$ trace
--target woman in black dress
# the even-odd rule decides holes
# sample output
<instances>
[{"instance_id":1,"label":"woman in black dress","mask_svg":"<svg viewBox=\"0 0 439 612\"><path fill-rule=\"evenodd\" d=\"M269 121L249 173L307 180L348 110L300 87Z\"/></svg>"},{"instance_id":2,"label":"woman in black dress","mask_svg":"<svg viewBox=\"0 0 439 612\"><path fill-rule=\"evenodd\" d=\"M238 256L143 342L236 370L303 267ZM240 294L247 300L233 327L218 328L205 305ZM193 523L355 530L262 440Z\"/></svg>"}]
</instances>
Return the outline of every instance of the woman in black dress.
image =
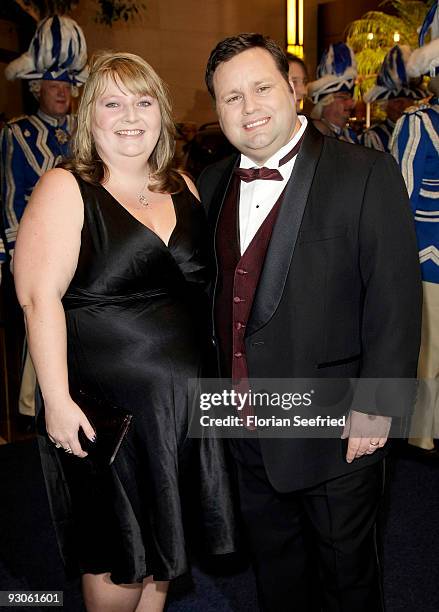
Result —
<instances>
[{"instance_id":1,"label":"woman in black dress","mask_svg":"<svg viewBox=\"0 0 439 612\"><path fill-rule=\"evenodd\" d=\"M188 570L182 517L186 477L198 484L199 509L211 553L232 553L233 537L231 502L221 447L214 441L201 441L187 438L188 409L187 380L201 375L207 335L205 220L193 182L171 168L174 132L169 101L163 82L142 58L128 53L102 53L94 59L80 105L72 161L45 174L37 185L21 222L15 255L16 291L25 314L31 352L44 401L48 440L41 442L43 465L64 560L70 561L73 542L82 577L84 597L88 611L147 612L163 610L168 581ZM92 441L95 430L71 397L79 388L134 415L132 423L111 467L96 466L77 439L80 429Z\"/></svg>"}]
</instances>

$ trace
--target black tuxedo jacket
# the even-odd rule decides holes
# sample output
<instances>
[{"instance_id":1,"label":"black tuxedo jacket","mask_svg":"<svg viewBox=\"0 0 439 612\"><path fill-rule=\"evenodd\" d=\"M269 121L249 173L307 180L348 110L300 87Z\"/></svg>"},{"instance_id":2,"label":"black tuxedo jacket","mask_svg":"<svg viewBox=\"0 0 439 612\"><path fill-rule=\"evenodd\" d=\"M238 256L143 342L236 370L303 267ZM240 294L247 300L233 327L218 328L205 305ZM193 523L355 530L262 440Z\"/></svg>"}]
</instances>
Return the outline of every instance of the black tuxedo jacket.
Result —
<instances>
[{"instance_id":1,"label":"black tuxedo jacket","mask_svg":"<svg viewBox=\"0 0 439 612\"><path fill-rule=\"evenodd\" d=\"M422 293L414 225L406 189L397 164L390 155L322 136L312 125L308 125L272 235L247 327L245 343L250 378L396 378L415 377L419 349ZM345 460L346 444L337 439L261 439L260 444L268 476L275 489L285 492L312 486L334 477L370 464L382 458L384 450L347 464ZM238 155L208 167L200 177L198 187L210 221L212 251L215 247L215 227Z\"/></svg>"}]
</instances>

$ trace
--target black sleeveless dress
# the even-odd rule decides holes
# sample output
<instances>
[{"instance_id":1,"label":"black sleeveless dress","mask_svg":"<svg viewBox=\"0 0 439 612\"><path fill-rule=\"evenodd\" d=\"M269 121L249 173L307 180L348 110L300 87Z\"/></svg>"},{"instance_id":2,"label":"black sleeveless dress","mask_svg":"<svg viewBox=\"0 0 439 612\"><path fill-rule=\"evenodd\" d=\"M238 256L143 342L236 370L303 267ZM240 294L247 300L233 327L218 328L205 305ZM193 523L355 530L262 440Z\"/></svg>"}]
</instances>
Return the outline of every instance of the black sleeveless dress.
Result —
<instances>
[{"instance_id":1,"label":"black sleeveless dress","mask_svg":"<svg viewBox=\"0 0 439 612\"><path fill-rule=\"evenodd\" d=\"M43 449L43 465L63 557L71 561L74 548L81 572L110 572L115 583L132 583L152 574L157 581L171 579L187 571L187 549L183 527L185 511L198 519L209 552L219 554L232 553L234 540L231 497L220 441L187 438L188 413L187 380L200 376L207 342L206 261L206 228L203 208L187 188L172 197L176 215L176 225L167 246L155 233L133 217L103 186L89 184L76 176L84 203L84 223L77 269L63 300L67 324L69 384L109 401L133 414L132 425L111 467L97 469L89 460L69 456L48 445Z\"/></svg>"}]
</instances>

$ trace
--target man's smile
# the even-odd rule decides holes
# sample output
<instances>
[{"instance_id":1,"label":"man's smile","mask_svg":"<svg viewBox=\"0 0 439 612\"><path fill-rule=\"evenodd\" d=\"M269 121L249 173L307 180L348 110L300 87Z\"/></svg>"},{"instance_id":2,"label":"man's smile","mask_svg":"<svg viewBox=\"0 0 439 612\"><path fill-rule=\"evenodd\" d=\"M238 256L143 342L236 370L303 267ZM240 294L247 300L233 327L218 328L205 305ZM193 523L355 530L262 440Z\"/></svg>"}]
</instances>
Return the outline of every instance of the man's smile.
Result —
<instances>
[{"instance_id":1,"label":"man's smile","mask_svg":"<svg viewBox=\"0 0 439 612\"><path fill-rule=\"evenodd\" d=\"M254 121L253 122L244 124L244 129L249 130L254 128L259 127L268 123L270 119L270 117L266 117L261 119Z\"/></svg>"}]
</instances>

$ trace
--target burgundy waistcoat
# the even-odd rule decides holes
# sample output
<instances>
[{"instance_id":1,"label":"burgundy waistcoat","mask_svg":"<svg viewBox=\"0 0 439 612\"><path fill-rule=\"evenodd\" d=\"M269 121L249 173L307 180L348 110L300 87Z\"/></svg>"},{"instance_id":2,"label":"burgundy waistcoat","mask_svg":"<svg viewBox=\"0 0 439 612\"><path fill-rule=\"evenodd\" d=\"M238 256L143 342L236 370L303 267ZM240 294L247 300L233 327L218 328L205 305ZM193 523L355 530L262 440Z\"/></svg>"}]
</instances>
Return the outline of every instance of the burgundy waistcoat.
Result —
<instances>
[{"instance_id":1,"label":"burgundy waistcoat","mask_svg":"<svg viewBox=\"0 0 439 612\"><path fill-rule=\"evenodd\" d=\"M239 208L240 178L233 176L223 204L218 223L216 237L216 249L218 265L218 277L215 298L215 325L217 339L220 351L221 369L221 376L230 377L234 380L247 379L248 373L244 339L246 326L250 315L256 290L273 229L283 197L283 192L260 227L243 255L240 254L239 225Z\"/></svg>"}]
</instances>

